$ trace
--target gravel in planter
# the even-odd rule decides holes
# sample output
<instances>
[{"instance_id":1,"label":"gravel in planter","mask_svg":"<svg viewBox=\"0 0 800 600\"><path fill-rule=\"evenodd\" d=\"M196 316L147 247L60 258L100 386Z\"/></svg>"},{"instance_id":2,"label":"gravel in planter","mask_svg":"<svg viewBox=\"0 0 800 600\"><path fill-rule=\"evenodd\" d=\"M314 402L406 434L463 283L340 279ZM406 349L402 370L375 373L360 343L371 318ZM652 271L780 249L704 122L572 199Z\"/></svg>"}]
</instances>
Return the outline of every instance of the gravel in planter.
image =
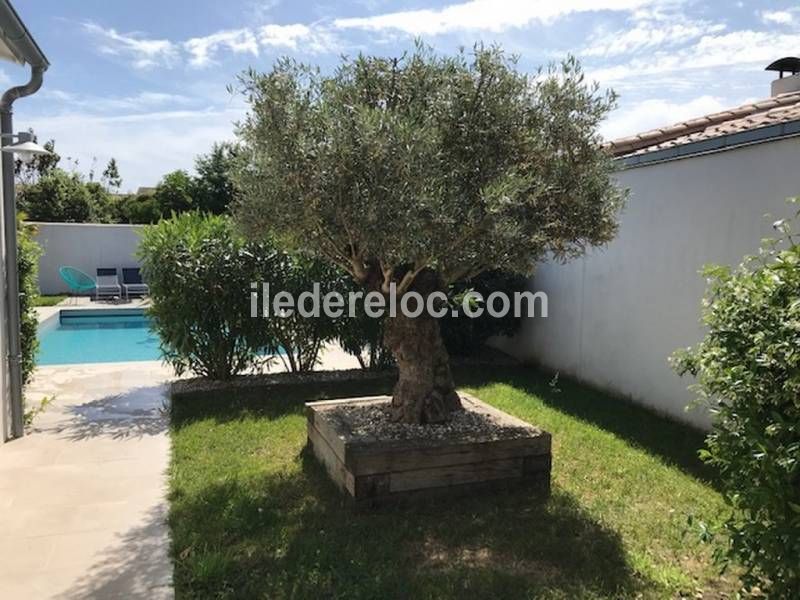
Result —
<instances>
[{"instance_id":1,"label":"gravel in planter","mask_svg":"<svg viewBox=\"0 0 800 600\"><path fill-rule=\"evenodd\" d=\"M391 422L389 417L388 402L362 405L345 405L326 411L326 416L343 423L355 438L387 440L450 440L454 441L511 439L519 437L530 437L532 427L516 427L500 423L491 415L467 409L455 412L447 423L422 425Z\"/></svg>"}]
</instances>

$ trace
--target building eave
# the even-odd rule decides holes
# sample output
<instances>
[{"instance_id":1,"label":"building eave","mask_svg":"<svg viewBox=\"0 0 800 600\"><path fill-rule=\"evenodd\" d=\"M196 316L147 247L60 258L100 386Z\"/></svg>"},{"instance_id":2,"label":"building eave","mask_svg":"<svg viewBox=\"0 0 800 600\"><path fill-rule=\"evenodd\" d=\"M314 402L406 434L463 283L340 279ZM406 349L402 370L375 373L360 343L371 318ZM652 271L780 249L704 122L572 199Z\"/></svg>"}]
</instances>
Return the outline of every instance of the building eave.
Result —
<instances>
[{"instance_id":1,"label":"building eave","mask_svg":"<svg viewBox=\"0 0 800 600\"><path fill-rule=\"evenodd\" d=\"M27 64L33 67L46 70L49 66L48 60L11 4L8 0L0 0L0 44L7 50L6 57L20 64Z\"/></svg>"},{"instance_id":2,"label":"building eave","mask_svg":"<svg viewBox=\"0 0 800 600\"><path fill-rule=\"evenodd\" d=\"M615 161L620 170L636 168L669 161L681 160L698 156L727 151L750 145L770 142L793 137L800 136L800 120L796 120L729 134L679 145L650 152L619 157Z\"/></svg>"}]
</instances>

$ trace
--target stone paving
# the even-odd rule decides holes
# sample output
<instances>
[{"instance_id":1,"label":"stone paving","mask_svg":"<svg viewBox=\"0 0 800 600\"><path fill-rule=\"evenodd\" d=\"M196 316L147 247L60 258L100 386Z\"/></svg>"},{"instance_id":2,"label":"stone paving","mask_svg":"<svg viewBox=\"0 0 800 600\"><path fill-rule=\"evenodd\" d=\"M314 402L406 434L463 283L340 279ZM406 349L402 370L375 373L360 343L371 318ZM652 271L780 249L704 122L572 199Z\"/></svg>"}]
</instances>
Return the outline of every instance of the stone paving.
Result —
<instances>
[{"instance_id":1,"label":"stone paving","mask_svg":"<svg viewBox=\"0 0 800 600\"><path fill-rule=\"evenodd\" d=\"M155 600L174 597L167 525L166 475L170 453L166 407L168 382L175 377L170 369L155 361L39 367L25 393L29 403L36 405L44 397L54 398L25 437L0 445L0 599L146 598ZM335 346L323 352L322 369L357 368L357 362ZM70 304L39 309L40 322L52 316L61 308L75 308ZM78 307L117 308L126 306L80 301Z\"/></svg>"},{"instance_id":2,"label":"stone paving","mask_svg":"<svg viewBox=\"0 0 800 600\"><path fill-rule=\"evenodd\" d=\"M45 396L55 398L27 436L0 446L0 578L3 598L172 598L165 490L170 448L164 409L166 384L172 373L157 362L40 367L26 393L32 403Z\"/></svg>"}]
</instances>

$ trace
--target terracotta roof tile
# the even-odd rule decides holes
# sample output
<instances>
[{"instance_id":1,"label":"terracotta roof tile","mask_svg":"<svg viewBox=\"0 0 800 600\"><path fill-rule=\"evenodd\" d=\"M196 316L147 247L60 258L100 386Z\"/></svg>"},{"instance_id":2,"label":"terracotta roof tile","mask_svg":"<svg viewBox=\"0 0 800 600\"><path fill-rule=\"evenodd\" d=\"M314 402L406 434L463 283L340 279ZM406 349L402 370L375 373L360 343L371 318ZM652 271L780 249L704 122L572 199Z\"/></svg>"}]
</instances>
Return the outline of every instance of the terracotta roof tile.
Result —
<instances>
[{"instance_id":1,"label":"terracotta roof tile","mask_svg":"<svg viewBox=\"0 0 800 600\"><path fill-rule=\"evenodd\" d=\"M713 138L776 124L800 120L800 92L791 92L757 102L682 122L677 124L618 139L609 143L608 147L615 156L619 157L646 153Z\"/></svg>"}]
</instances>

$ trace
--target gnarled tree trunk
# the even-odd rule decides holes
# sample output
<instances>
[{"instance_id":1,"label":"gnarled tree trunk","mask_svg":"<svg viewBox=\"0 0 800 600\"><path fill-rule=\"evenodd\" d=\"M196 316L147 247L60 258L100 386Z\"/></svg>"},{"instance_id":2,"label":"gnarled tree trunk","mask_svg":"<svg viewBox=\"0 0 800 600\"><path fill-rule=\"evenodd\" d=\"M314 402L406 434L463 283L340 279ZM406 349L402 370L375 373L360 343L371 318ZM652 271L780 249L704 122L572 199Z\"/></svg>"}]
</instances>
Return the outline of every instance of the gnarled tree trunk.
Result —
<instances>
[{"instance_id":1,"label":"gnarled tree trunk","mask_svg":"<svg viewBox=\"0 0 800 600\"><path fill-rule=\"evenodd\" d=\"M399 371L399 377L394 389L391 406L391 416L394 421L419 424L447 422L453 411L463 409L456 391L450 368L448 354L441 337L438 320L424 312L414 319L404 315L398 310L396 317L388 317L385 322L384 342L394 355ZM424 300L438 285L438 277L433 273L419 274L412 289L421 294Z\"/></svg>"}]
</instances>

